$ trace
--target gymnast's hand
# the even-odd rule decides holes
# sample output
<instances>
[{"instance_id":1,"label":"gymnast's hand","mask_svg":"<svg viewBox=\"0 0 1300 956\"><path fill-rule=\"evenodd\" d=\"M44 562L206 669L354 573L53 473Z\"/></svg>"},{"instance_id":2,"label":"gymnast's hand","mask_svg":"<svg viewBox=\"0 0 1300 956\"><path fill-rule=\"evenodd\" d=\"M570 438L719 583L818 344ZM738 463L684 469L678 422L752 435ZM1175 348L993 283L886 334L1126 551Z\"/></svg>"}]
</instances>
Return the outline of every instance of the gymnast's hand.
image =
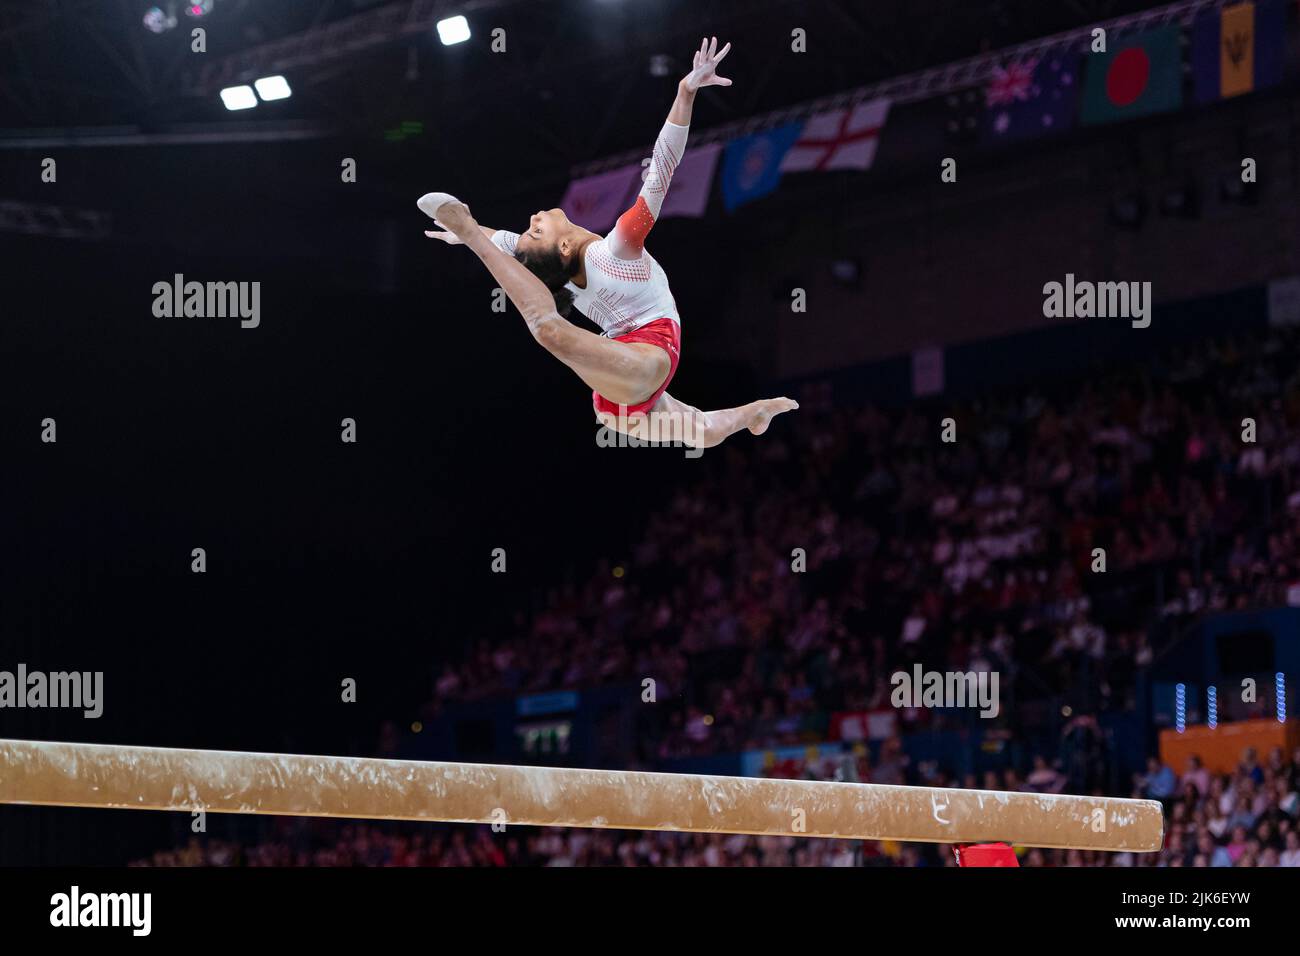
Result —
<instances>
[{"instance_id":1,"label":"gymnast's hand","mask_svg":"<svg viewBox=\"0 0 1300 956\"><path fill-rule=\"evenodd\" d=\"M718 52L716 37L704 39L699 50L694 53L693 68L681 82L689 92L693 93L703 86L731 86L733 80L716 75L717 66L730 50L729 42Z\"/></svg>"},{"instance_id":2,"label":"gymnast's hand","mask_svg":"<svg viewBox=\"0 0 1300 956\"><path fill-rule=\"evenodd\" d=\"M440 240L450 245L463 244L463 240L448 229L445 223L435 219L435 224L440 227L443 231L425 231L424 234L427 237Z\"/></svg>"}]
</instances>

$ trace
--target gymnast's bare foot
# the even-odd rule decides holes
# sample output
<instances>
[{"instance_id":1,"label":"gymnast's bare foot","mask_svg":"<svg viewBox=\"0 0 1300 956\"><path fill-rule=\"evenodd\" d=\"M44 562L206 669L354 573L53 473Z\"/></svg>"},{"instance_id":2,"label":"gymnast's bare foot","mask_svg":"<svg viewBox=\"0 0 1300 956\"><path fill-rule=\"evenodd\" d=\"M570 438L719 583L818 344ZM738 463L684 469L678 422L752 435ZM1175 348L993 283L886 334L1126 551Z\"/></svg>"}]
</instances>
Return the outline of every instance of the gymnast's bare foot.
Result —
<instances>
[{"instance_id":1,"label":"gymnast's bare foot","mask_svg":"<svg viewBox=\"0 0 1300 956\"><path fill-rule=\"evenodd\" d=\"M785 397L762 400L752 403L754 410L753 416L748 425L749 430L755 435L762 435L767 429L772 418L781 413L798 409L798 403Z\"/></svg>"}]
</instances>

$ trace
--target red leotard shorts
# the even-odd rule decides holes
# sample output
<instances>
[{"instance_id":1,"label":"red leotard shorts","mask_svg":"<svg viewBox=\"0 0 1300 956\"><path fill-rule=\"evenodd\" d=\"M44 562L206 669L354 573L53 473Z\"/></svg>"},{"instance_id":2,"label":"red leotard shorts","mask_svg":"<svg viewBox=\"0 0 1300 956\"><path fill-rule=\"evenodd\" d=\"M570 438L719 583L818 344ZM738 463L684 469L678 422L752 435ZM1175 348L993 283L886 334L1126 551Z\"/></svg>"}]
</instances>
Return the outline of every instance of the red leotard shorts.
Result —
<instances>
[{"instance_id":1,"label":"red leotard shorts","mask_svg":"<svg viewBox=\"0 0 1300 956\"><path fill-rule=\"evenodd\" d=\"M593 406L598 413L608 413L617 416L621 414L628 415L648 411L658 400L673 379L679 363L681 337L680 324L670 318L660 318L612 340L621 343L648 343L662 348L670 357L670 369L664 381L654 393L644 402L624 408L618 404L593 391Z\"/></svg>"}]
</instances>

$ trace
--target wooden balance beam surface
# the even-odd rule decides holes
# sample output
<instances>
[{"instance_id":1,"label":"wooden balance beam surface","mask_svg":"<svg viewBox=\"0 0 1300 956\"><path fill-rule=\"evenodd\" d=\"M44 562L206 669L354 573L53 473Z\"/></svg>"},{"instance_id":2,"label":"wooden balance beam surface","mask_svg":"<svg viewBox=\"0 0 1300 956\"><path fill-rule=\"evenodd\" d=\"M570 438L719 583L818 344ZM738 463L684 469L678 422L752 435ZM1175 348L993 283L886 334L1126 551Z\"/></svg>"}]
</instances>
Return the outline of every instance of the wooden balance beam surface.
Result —
<instances>
[{"instance_id":1,"label":"wooden balance beam surface","mask_svg":"<svg viewBox=\"0 0 1300 956\"><path fill-rule=\"evenodd\" d=\"M1078 796L698 775L171 749L150 747L0 740L0 802L14 804L428 821L705 832L953 843L1005 842L1036 847L1151 852L1162 847L1163 815L1155 801Z\"/></svg>"}]
</instances>

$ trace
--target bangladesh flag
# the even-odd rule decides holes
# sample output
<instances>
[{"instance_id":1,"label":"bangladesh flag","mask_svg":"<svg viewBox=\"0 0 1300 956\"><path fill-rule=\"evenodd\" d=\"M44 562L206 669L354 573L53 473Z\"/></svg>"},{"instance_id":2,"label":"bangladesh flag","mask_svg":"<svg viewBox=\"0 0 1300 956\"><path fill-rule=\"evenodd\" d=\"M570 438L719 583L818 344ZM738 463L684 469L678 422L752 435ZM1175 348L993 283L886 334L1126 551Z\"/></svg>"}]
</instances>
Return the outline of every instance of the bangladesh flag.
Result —
<instances>
[{"instance_id":1,"label":"bangladesh flag","mask_svg":"<svg viewBox=\"0 0 1300 956\"><path fill-rule=\"evenodd\" d=\"M1089 124L1108 123L1178 109L1182 104L1182 59L1178 28L1171 26L1119 40L1107 53L1089 53L1086 57L1086 72L1083 106L1083 121Z\"/></svg>"}]
</instances>

